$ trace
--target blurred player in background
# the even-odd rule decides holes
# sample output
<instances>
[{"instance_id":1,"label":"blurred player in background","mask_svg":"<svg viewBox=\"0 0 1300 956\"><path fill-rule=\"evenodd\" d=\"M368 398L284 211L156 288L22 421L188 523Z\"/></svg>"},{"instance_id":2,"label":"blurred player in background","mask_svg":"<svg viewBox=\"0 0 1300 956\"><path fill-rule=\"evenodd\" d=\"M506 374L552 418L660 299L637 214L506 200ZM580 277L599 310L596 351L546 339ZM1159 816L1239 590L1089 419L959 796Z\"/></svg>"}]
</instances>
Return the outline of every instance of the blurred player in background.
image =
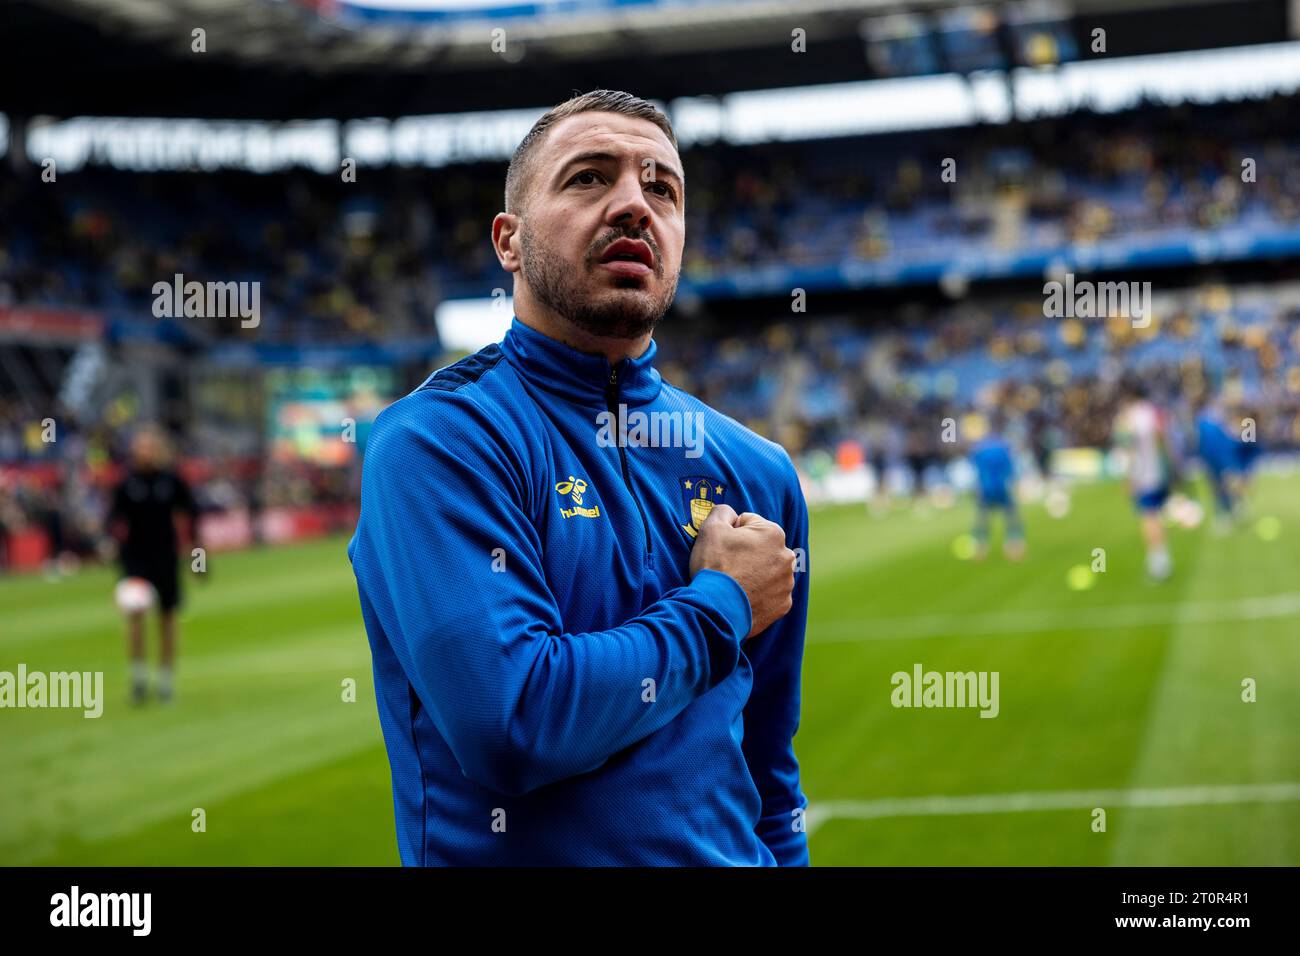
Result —
<instances>
[{"instance_id":1,"label":"blurred player in background","mask_svg":"<svg viewBox=\"0 0 1300 956\"><path fill-rule=\"evenodd\" d=\"M1166 414L1149 398L1145 384L1133 377L1124 383L1122 405L1113 427L1114 444L1126 451L1130 491L1137 509L1146 550L1146 567L1151 578L1162 581L1172 574L1172 563L1160 514L1170 495L1172 473L1167 435L1168 425Z\"/></svg>"},{"instance_id":2,"label":"blurred player in background","mask_svg":"<svg viewBox=\"0 0 1300 956\"><path fill-rule=\"evenodd\" d=\"M1262 451L1262 447L1257 435L1258 416L1253 413L1253 409L1241 405L1239 412L1229 424L1228 436L1235 444L1239 501L1245 499L1249 492L1254 466Z\"/></svg>"},{"instance_id":3,"label":"blurred player in background","mask_svg":"<svg viewBox=\"0 0 1300 956\"><path fill-rule=\"evenodd\" d=\"M133 437L130 452L130 469L114 490L107 525L116 542L124 577L148 580L157 594L160 617L161 648L157 690L159 700L171 701L178 634L176 614L181 598L179 575L179 540L174 518L178 512L184 523L184 538L197 546L197 507L189 485L171 467L172 457L169 441L158 427L144 426ZM143 703L148 692L148 669L145 650L145 611L139 610L126 614L132 702Z\"/></svg>"},{"instance_id":4,"label":"blurred player in background","mask_svg":"<svg viewBox=\"0 0 1300 956\"><path fill-rule=\"evenodd\" d=\"M921 428L914 427L908 430L905 441L907 467L912 477L911 492L914 505L922 506L922 513L925 513L926 472L930 460L927 433Z\"/></svg>"},{"instance_id":5,"label":"blurred player in background","mask_svg":"<svg viewBox=\"0 0 1300 956\"><path fill-rule=\"evenodd\" d=\"M988 431L975 445L971 454L971 461L977 475L977 517L974 535L976 542L975 560L982 560L987 556L992 512L1000 512L1003 520L1003 553L1009 560L1019 560L1025 556L1025 545L1023 524L1016 505L1012 487L1015 476L1015 469L1010 447L1003 434L1004 423L1000 412L996 411L990 414Z\"/></svg>"},{"instance_id":6,"label":"blurred player in background","mask_svg":"<svg viewBox=\"0 0 1300 956\"><path fill-rule=\"evenodd\" d=\"M1215 527L1222 532L1230 526L1235 513L1239 488L1239 456L1236 442L1229 433L1224 412L1220 403L1207 399L1196 416L1197 452L1203 463L1216 505Z\"/></svg>"}]
</instances>

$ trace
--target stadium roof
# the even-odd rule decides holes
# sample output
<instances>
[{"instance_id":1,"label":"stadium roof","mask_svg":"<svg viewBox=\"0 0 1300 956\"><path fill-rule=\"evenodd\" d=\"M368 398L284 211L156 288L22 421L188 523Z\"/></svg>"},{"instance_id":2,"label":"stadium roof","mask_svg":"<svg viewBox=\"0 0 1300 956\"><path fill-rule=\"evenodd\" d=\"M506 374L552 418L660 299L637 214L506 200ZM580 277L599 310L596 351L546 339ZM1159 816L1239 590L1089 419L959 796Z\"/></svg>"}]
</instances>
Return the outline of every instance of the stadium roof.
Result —
<instances>
[{"instance_id":1,"label":"stadium roof","mask_svg":"<svg viewBox=\"0 0 1300 956\"><path fill-rule=\"evenodd\" d=\"M591 5L612 4L614 0L586 0L582 15L395 23L333 16L339 4L324 0L8 0L0 47L0 111L15 115L82 115L285 119L396 116L538 106L563 100L575 90L622 88L656 100L872 78L858 28L864 17L903 9L952 7L951 0L739 0L711 3L647 2L591 11ZM1287 0L1185 1L1175 14L1165 0L1072 0L1070 8L1107 29L1109 56L1283 40L1286 36ZM506 23L509 41L504 54L491 50L490 29ZM795 26L806 30L809 53L793 56L789 40ZM192 30L205 30L205 53L192 51Z\"/></svg>"}]
</instances>

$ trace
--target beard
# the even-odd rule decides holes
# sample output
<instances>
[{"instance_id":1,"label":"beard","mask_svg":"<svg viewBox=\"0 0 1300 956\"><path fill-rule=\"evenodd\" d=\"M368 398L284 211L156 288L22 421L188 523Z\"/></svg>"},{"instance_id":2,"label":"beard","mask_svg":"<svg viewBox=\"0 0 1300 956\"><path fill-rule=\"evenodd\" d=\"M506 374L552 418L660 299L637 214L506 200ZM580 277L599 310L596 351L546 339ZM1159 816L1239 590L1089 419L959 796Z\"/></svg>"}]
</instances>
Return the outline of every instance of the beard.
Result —
<instances>
[{"instance_id":1,"label":"beard","mask_svg":"<svg viewBox=\"0 0 1300 956\"><path fill-rule=\"evenodd\" d=\"M652 331L667 311L675 296L678 276L657 296L646 289L644 278L618 277L611 287L602 289L593 297L588 286L590 269L595 260L593 253L587 257L580 271L554 255L544 243L534 242L531 229L524 228L521 233L521 269L530 289L539 302L591 335L624 339L636 339ZM631 238L645 240L655 252L654 277L663 280L662 261L648 235L622 233L597 245L602 249L617 238Z\"/></svg>"}]
</instances>

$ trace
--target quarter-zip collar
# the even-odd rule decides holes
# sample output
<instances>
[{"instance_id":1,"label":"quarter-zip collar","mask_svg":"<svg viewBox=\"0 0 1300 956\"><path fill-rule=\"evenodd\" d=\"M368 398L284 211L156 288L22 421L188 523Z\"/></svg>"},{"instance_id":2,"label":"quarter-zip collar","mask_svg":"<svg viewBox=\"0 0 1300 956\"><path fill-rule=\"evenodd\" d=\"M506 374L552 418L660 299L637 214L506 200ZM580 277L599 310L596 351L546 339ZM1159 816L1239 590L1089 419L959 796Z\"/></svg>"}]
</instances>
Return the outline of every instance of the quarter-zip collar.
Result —
<instances>
[{"instance_id":1,"label":"quarter-zip collar","mask_svg":"<svg viewBox=\"0 0 1300 956\"><path fill-rule=\"evenodd\" d=\"M662 378L652 363L658 348L653 338L642 355L611 364L605 356L581 352L526 325L516 315L502 343L502 350L513 367L529 382L578 404L605 409L612 386L618 401L630 407L647 404L657 398L662 388Z\"/></svg>"}]
</instances>

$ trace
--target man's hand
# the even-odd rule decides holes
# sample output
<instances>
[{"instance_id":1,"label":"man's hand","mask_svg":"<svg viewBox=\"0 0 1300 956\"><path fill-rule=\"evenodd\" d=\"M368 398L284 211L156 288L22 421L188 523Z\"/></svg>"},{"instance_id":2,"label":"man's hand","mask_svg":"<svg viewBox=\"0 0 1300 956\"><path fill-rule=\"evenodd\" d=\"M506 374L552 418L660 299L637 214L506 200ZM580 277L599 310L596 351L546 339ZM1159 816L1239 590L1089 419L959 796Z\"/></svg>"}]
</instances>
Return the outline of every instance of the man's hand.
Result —
<instances>
[{"instance_id":1,"label":"man's hand","mask_svg":"<svg viewBox=\"0 0 1300 956\"><path fill-rule=\"evenodd\" d=\"M742 586L750 601L753 625L746 639L764 630L791 609L796 554L785 545L785 533L780 526L751 512L738 515L729 505L717 504L701 524L691 555L690 577L704 569L718 570L731 576Z\"/></svg>"}]
</instances>

